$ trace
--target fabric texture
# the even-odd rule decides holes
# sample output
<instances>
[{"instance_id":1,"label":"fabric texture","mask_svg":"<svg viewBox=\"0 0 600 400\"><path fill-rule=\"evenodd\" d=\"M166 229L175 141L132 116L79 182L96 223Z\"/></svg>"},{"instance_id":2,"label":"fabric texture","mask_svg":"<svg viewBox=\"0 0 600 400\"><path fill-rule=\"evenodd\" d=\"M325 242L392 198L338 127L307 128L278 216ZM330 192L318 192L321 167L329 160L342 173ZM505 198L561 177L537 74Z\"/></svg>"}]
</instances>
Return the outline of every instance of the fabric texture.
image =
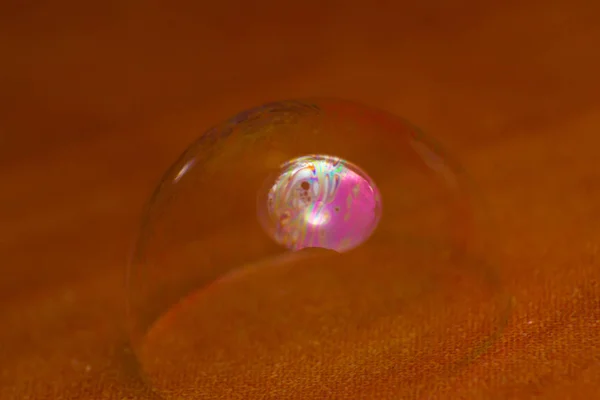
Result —
<instances>
[{"instance_id":1,"label":"fabric texture","mask_svg":"<svg viewBox=\"0 0 600 400\"><path fill-rule=\"evenodd\" d=\"M284 313L273 304L264 305L256 314L233 315L249 302L248 292L267 293L280 283L276 275L263 276L237 292L234 285L197 320L187 321L189 330L206 327L226 327L237 317L270 347L266 362L244 344L228 341L223 363L236 372L219 381L203 370L193 372L184 361L163 367L160 378L164 389L183 398L264 399L600 399L600 224L599 143L600 105L598 2L556 2L513 2L495 5L473 1L417 3L310 2L295 6L271 2L263 9L229 1L205 7L202 2L162 5L131 1L97 4L71 2L15 7L0 13L0 33L4 55L1 73L5 97L0 114L0 175L3 187L0 199L0 272L0 399L152 399L158 396L142 382L127 333L125 269L144 204L161 175L187 145L205 129L243 109L275 99L325 95L354 99L401 114L441 141L465 167L485 197L496 223L490 230L496 263L511 304L504 330L477 357L459 365L459 353L415 358L413 363L399 363L388 339L403 337L402 329L386 318L366 327L360 325L372 315L384 315L390 303L371 301L369 309L345 314L339 324L334 320L293 320L278 324ZM289 304L302 308L313 295L312 311L321 316L337 306L322 300L314 281L321 272L314 269L285 282ZM298 348L280 347L268 324L323 333L318 344L300 340ZM360 288L365 295L377 299L381 287ZM185 382L194 382L195 392L176 393ZM472 313L467 319L475 324L487 315ZM339 294L337 301L354 300ZM456 346L466 346L468 336Z\"/></svg>"}]
</instances>

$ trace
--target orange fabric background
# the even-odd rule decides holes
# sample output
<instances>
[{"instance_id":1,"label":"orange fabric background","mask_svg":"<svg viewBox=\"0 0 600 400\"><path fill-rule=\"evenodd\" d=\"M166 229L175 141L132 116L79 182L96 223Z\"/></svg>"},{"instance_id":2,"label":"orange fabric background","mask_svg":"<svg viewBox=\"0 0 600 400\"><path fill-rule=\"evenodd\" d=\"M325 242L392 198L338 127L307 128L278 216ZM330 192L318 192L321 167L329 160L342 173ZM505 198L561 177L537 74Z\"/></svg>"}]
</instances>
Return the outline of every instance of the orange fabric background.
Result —
<instances>
[{"instance_id":1,"label":"orange fabric background","mask_svg":"<svg viewBox=\"0 0 600 400\"><path fill-rule=\"evenodd\" d=\"M576 0L481 2L471 0L416 2L352 1L264 2L258 7L249 2L226 0L207 5L203 2L111 1L92 3L70 1L15 3L0 6L0 183L0 256L0 399L98 399L151 398L149 393L135 376L123 326L123 270L143 203L165 169L186 146L206 128L243 109L274 99L326 95L357 100L399 113L442 141L466 166L486 194L500 226L495 236L501 265L515 299L514 311L503 337L480 359L451 379L431 379L430 384L410 394L415 398L600 398L600 180L600 134L600 4L594 1ZM395 398L402 389L392 380L372 380L355 393L338 393L339 398Z\"/></svg>"}]
</instances>

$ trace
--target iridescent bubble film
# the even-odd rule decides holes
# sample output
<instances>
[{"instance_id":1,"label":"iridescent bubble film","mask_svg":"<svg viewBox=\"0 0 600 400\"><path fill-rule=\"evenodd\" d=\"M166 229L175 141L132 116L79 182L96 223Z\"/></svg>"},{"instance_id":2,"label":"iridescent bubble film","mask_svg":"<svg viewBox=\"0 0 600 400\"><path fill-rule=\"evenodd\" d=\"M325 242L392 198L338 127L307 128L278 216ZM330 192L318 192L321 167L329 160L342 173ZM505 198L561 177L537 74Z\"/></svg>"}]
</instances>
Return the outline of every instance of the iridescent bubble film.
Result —
<instances>
[{"instance_id":1,"label":"iridescent bubble film","mask_svg":"<svg viewBox=\"0 0 600 400\"><path fill-rule=\"evenodd\" d=\"M381 215L381 203L380 194L374 182L359 167L341 158L325 155L313 155L297 158L285 163L274 180L267 185L268 192L266 196L259 196L258 212L262 223L268 234L278 243L292 250L298 250L310 247L319 247L341 252L349 250L363 243L375 230Z\"/></svg>"},{"instance_id":2,"label":"iridescent bubble film","mask_svg":"<svg viewBox=\"0 0 600 400\"><path fill-rule=\"evenodd\" d=\"M440 376L453 376L487 350L503 334L512 301L497 270L495 231L476 187L459 163L410 123L392 113L340 99L312 99L279 101L243 111L205 131L175 160L149 198L127 274L129 333L141 376L151 388L148 392L162 399L285 399L319 400L331 398L380 399L364 382L377 378L395 398L428 398L426 388L436 386ZM211 121L196 120L194 130Z\"/></svg>"}]
</instances>

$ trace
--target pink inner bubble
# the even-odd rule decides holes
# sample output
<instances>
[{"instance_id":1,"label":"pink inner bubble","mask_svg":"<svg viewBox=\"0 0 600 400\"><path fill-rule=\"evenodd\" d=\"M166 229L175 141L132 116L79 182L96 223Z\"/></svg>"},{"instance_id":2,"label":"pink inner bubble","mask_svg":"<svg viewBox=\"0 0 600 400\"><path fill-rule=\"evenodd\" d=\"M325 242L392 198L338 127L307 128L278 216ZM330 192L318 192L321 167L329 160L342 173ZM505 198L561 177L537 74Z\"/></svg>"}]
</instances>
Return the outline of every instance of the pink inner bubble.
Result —
<instances>
[{"instance_id":1,"label":"pink inner bubble","mask_svg":"<svg viewBox=\"0 0 600 400\"><path fill-rule=\"evenodd\" d=\"M262 215L263 223L272 237L280 244L293 250L298 250L310 247L320 247L342 252L358 246L371 236L379 221L381 213L380 194L373 181L355 165L336 157L319 155L301 157L288 162L282 166L281 172L268 192L266 208L259 205L259 211L266 209L266 216Z\"/></svg>"}]
</instances>

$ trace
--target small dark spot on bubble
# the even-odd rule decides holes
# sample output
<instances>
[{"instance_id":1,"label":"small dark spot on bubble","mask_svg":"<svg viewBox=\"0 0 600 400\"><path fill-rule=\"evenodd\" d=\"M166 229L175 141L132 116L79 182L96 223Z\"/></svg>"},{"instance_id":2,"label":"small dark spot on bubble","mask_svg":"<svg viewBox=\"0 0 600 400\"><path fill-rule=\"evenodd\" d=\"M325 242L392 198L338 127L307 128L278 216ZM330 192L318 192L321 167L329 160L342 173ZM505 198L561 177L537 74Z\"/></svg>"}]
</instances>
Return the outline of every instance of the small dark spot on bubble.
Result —
<instances>
[{"instance_id":1,"label":"small dark spot on bubble","mask_svg":"<svg viewBox=\"0 0 600 400\"><path fill-rule=\"evenodd\" d=\"M301 188L305 190L308 190L310 188L310 184L307 182L305 181L301 183Z\"/></svg>"},{"instance_id":2,"label":"small dark spot on bubble","mask_svg":"<svg viewBox=\"0 0 600 400\"><path fill-rule=\"evenodd\" d=\"M339 212L340 211L340 207L338 206L337 206L334 208L335 212Z\"/></svg>"}]
</instances>

